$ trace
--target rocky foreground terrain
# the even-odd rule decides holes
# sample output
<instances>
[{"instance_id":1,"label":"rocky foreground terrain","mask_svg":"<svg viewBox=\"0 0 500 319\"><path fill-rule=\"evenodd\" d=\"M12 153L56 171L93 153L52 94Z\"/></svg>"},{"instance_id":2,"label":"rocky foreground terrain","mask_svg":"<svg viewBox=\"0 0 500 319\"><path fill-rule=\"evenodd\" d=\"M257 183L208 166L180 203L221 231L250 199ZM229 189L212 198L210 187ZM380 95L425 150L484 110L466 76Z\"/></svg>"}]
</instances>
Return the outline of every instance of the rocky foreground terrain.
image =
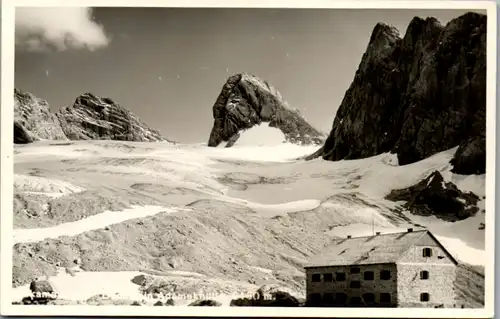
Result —
<instances>
[{"instance_id":1,"label":"rocky foreground terrain","mask_svg":"<svg viewBox=\"0 0 500 319\"><path fill-rule=\"evenodd\" d=\"M473 192L479 199L477 207L484 207L484 176L463 177L450 172L453 149L403 168L392 164L393 156L386 154L367 159L338 162L318 161L290 161L296 154L287 155L290 147L298 148L305 155L315 147L292 146L286 143L271 147L249 147L215 148L165 143L131 143L119 141L80 141L60 142L49 141L15 146L13 281L17 296L24 297L24 290L34 278L48 276L55 282L62 300L84 301L99 293L105 293L114 300L140 300L140 286L131 282L137 275L154 271L166 291L196 293L201 286L203 290L229 295L236 293L254 293L261 285L274 284L289 289L302 296L305 288L303 266L334 238L371 234L373 222L377 231L392 232L421 227L431 229L457 258L467 263L481 262L484 251L484 214L479 212L467 218L454 222L413 214L404 207L405 201L392 202L384 197L395 189L403 189L416 184L437 170L446 182L453 183L464 193ZM468 272L464 272L456 287L482 286L482 281L469 282ZM71 269L75 260L79 260L80 272L58 275L60 267Z\"/></svg>"},{"instance_id":2,"label":"rocky foreground terrain","mask_svg":"<svg viewBox=\"0 0 500 319\"><path fill-rule=\"evenodd\" d=\"M208 142L208 146L214 147L226 141L226 147L230 147L236 143L240 136L241 132L261 123L268 123L270 127L275 127L282 131L286 138L287 142L303 145L314 144L323 144L326 135L313 127L302 117L298 110L290 108L279 92L268 83L252 75L243 73L231 76L224 85L213 107L214 124Z\"/></svg>"},{"instance_id":3,"label":"rocky foreground terrain","mask_svg":"<svg viewBox=\"0 0 500 319\"><path fill-rule=\"evenodd\" d=\"M336 115L331 132L323 147L310 157L322 156L324 160L334 160L364 158L390 151L396 153L400 166L416 162L436 153L459 145L452 161L454 172L461 174L484 174L486 162L485 150L486 114L486 15L468 12L443 26L434 18L423 19L416 17L411 21L405 35L401 38L395 28L381 23L377 24L351 84L346 93Z\"/></svg>"}]
</instances>

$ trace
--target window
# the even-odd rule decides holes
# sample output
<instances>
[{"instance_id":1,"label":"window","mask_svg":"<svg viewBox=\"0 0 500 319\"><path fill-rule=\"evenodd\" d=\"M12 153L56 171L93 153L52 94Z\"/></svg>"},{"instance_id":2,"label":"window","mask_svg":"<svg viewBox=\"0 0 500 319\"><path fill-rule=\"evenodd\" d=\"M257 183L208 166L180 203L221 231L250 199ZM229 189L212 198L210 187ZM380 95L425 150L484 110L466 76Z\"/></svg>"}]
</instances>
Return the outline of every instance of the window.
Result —
<instances>
[{"instance_id":1,"label":"window","mask_svg":"<svg viewBox=\"0 0 500 319\"><path fill-rule=\"evenodd\" d=\"M321 280L321 275L319 274L313 274L312 277L312 282L320 282Z\"/></svg>"},{"instance_id":2,"label":"window","mask_svg":"<svg viewBox=\"0 0 500 319\"><path fill-rule=\"evenodd\" d=\"M425 280L429 279L429 272L427 271L421 271L420 274L420 278L421 280Z\"/></svg>"},{"instance_id":3,"label":"window","mask_svg":"<svg viewBox=\"0 0 500 319\"><path fill-rule=\"evenodd\" d=\"M344 281L346 280L346 276L344 272L337 272L336 275L336 281Z\"/></svg>"},{"instance_id":4,"label":"window","mask_svg":"<svg viewBox=\"0 0 500 319\"><path fill-rule=\"evenodd\" d=\"M374 272L372 271L365 271L364 274L364 280L374 280Z\"/></svg>"},{"instance_id":5,"label":"window","mask_svg":"<svg viewBox=\"0 0 500 319\"><path fill-rule=\"evenodd\" d=\"M429 294L427 293L421 293L420 296L420 301L423 302L428 302L430 298Z\"/></svg>"},{"instance_id":6,"label":"window","mask_svg":"<svg viewBox=\"0 0 500 319\"><path fill-rule=\"evenodd\" d=\"M363 304L362 299L358 296L355 296L351 297L351 298L349 302L349 306L362 306Z\"/></svg>"},{"instance_id":7,"label":"window","mask_svg":"<svg viewBox=\"0 0 500 319\"><path fill-rule=\"evenodd\" d=\"M363 299L365 303L369 305L370 304L374 304L375 302L375 295L371 293L367 293L363 294Z\"/></svg>"},{"instance_id":8,"label":"window","mask_svg":"<svg viewBox=\"0 0 500 319\"><path fill-rule=\"evenodd\" d=\"M356 267L354 267L350 269L350 273L353 274L359 274L360 272L360 268Z\"/></svg>"},{"instance_id":9,"label":"window","mask_svg":"<svg viewBox=\"0 0 500 319\"><path fill-rule=\"evenodd\" d=\"M391 278L391 272L388 270L382 270L380 273L380 279L383 280L390 280Z\"/></svg>"},{"instance_id":10,"label":"window","mask_svg":"<svg viewBox=\"0 0 500 319\"><path fill-rule=\"evenodd\" d=\"M423 251L423 257L431 257L432 255L432 250L429 248L424 248Z\"/></svg>"},{"instance_id":11,"label":"window","mask_svg":"<svg viewBox=\"0 0 500 319\"><path fill-rule=\"evenodd\" d=\"M320 303L321 303L321 294L319 293L314 293L310 295L310 300L312 304L316 305Z\"/></svg>"},{"instance_id":12,"label":"window","mask_svg":"<svg viewBox=\"0 0 500 319\"><path fill-rule=\"evenodd\" d=\"M335 298L335 303L340 305L344 305L346 303L347 299L347 295L344 293L336 293Z\"/></svg>"},{"instance_id":13,"label":"window","mask_svg":"<svg viewBox=\"0 0 500 319\"><path fill-rule=\"evenodd\" d=\"M332 293L325 293L323 296L323 303L327 305L330 305L334 303L334 294Z\"/></svg>"},{"instance_id":14,"label":"window","mask_svg":"<svg viewBox=\"0 0 500 319\"><path fill-rule=\"evenodd\" d=\"M351 281L350 284L350 288L360 288L361 286L361 285L360 281Z\"/></svg>"},{"instance_id":15,"label":"window","mask_svg":"<svg viewBox=\"0 0 500 319\"><path fill-rule=\"evenodd\" d=\"M333 280L333 274L331 273L325 273L323 276L323 281L326 282L332 282Z\"/></svg>"},{"instance_id":16,"label":"window","mask_svg":"<svg viewBox=\"0 0 500 319\"><path fill-rule=\"evenodd\" d=\"M381 293L380 296L380 302L383 303L390 303L391 301L391 295L388 293Z\"/></svg>"}]
</instances>

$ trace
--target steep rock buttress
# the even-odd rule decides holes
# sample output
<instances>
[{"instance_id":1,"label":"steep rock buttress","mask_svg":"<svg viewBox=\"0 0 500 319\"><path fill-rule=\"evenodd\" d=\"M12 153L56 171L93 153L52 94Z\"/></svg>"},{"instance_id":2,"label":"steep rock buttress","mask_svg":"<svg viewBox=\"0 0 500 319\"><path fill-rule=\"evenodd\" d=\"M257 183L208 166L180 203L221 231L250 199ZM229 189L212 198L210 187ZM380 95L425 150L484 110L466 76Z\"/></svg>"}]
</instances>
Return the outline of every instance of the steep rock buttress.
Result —
<instances>
[{"instance_id":1,"label":"steep rock buttress","mask_svg":"<svg viewBox=\"0 0 500 319\"><path fill-rule=\"evenodd\" d=\"M242 73L234 75L228 78L221 91L213 107L214 124L208 142L208 146L215 147L224 142L228 142L226 147L230 147L237 141L242 131L267 121L270 126L281 130L284 134L287 141L296 144L323 144L325 135L311 126L297 110L290 108L277 90L266 82L252 75Z\"/></svg>"},{"instance_id":2,"label":"steep rock buttress","mask_svg":"<svg viewBox=\"0 0 500 319\"><path fill-rule=\"evenodd\" d=\"M404 37L400 38L396 29L380 23L375 26L367 48L350 87L346 92L335 118L331 131L323 147L308 158L321 156L326 160L359 159L390 151L397 154L400 165L413 163L445 150L459 146L451 163L456 174L485 174L486 90L486 16L478 13L468 13L451 21L444 27L434 18L421 19L416 17L411 22Z\"/></svg>"}]
</instances>

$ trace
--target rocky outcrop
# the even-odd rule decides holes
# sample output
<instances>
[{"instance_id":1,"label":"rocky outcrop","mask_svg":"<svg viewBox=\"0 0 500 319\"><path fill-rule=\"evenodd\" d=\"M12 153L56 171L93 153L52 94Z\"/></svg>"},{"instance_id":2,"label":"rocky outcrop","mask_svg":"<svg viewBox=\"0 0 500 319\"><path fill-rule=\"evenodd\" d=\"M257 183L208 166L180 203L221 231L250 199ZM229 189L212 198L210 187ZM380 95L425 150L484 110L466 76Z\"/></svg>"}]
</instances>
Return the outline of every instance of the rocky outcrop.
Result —
<instances>
[{"instance_id":1,"label":"rocky outcrop","mask_svg":"<svg viewBox=\"0 0 500 319\"><path fill-rule=\"evenodd\" d=\"M188 306L208 306L219 307L223 305L218 301L214 300L213 300L198 300L189 304Z\"/></svg>"},{"instance_id":2,"label":"rocky outcrop","mask_svg":"<svg viewBox=\"0 0 500 319\"><path fill-rule=\"evenodd\" d=\"M22 144L29 143L40 140L65 140L67 139L56 116L51 112L47 101L36 97L30 93L15 89L14 90L14 143L18 143Z\"/></svg>"},{"instance_id":3,"label":"rocky outcrop","mask_svg":"<svg viewBox=\"0 0 500 319\"><path fill-rule=\"evenodd\" d=\"M411 22L404 37L400 38L396 29L380 23L375 26L367 48L350 87L346 92L335 118L331 132L322 148L311 157L320 156L327 160L355 159L367 157L390 151L397 154L400 165L416 162L436 153L459 146L452 162L454 172L462 174L485 174L486 44L486 15L474 13L468 13L451 21L444 27L434 18L423 19L416 17Z\"/></svg>"},{"instance_id":4,"label":"rocky outcrop","mask_svg":"<svg viewBox=\"0 0 500 319\"><path fill-rule=\"evenodd\" d=\"M127 110L109 98L96 96L90 93L86 93L77 97L73 105L64 107L57 111L56 115L60 122L63 130L67 137L72 140L111 140L134 141L162 141L167 140L161 136L159 132L150 128L131 112Z\"/></svg>"},{"instance_id":5,"label":"rocky outcrop","mask_svg":"<svg viewBox=\"0 0 500 319\"><path fill-rule=\"evenodd\" d=\"M30 287L30 291L33 293L38 293L36 292L43 293L51 293L55 292L55 291L51 283L47 280L35 280L31 282Z\"/></svg>"},{"instance_id":6,"label":"rocky outcrop","mask_svg":"<svg viewBox=\"0 0 500 319\"><path fill-rule=\"evenodd\" d=\"M386 199L394 201L405 201L403 207L414 214L427 216L432 215L445 220L453 221L465 219L475 214L480 209L476 206L480 198L472 192L465 193L459 190L453 183L444 181L443 177L438 171L434 171L433 173L423 180L416 184L407 188L403 189L394 190L386 196Z\"/></svg>"},{"instance_id":7,"label":"rocky outcrop","mask_svg":"<svg viewBox=\"0 0 500 319\"><path fill-rule=\"evenodd\" d=\"M280 129L288 142L298 144L323 144L325 135L311 126L297 110L290 108L277 90L266 82L252 75L243 73L231 76L224 85L213 107L214 124L208 142L208 146L215 147L224 142L228 142L225 147L229 147L237 142L240 132L267 121L270 126Z\"/></svg>"}]
</instances>

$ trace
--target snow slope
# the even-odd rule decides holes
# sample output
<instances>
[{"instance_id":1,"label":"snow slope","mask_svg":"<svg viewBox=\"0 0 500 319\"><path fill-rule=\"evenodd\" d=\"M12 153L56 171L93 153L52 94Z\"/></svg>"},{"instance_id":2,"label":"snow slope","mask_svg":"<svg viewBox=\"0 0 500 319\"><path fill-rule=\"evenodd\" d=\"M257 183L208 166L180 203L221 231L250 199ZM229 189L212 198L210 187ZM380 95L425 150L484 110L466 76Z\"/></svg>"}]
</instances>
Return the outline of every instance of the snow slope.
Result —
<instances>
[{"instance_id":1,"label":"snow slope","mask_svg":"<svg viewBox=\"0 0 500 319\"><path fill-rule=\"evenodd\" d=\"M451 173L449 162L455 150L448 150L411 165L399 166L393 154L383 154L366 159L332 162L319 160L299 161L295 158L315 152L316 147L285 144L281 131L261 125L244 133L237 144L230 148L210 148L203 145L173 145L169 143L131 143L115 141L78 141L56 145L49 142L39 142L28 145L15 145L15 193L22 197L34 192L45 193L47 204L53 209L49 214L38 216L40 223L50 217L55 224L49 227L30 227L22 226L25 219L20 219L13 234L15 243L34 243L49 238L77 235L134 219L148 218L162 212L180 218L189 218L191 206L201 200L215 200L251 209L253 213L258 215L263 228L277 218L295 218L302 221L308 232L315 232L316 217L332 225L330 230L317 236L363 236L375 231L388 232L403 231L408 227L427 227L439 238L455 257L470 264L484 264L484 231L478 228L485 215L480 212L474 217L454 223L446 222L433 217L414 216L406 212L397 212L398 204L383 199L392 189L408 187L426 177L434 170L440 171L446 180L451 181L464 191L472 191L482 198L484 194L485 176L462 176ZM82 212L85 216L75 217L66 213L75 211L71 203L89 199L94 194L114 200L120 199L121 209L106 209ZM82 298L99 293L99 280L81 280L80 285L88 285L89 292ZM249 266L261 274L258 269L269 269L264 261ZM65 200L65 196L51 197L52 193L71 194L71 199ZM22 215L24 211L16 211L14 219ZM119 292L122 288L115 288L105 293ZM237 217L242 221L248 218L244 214ZM312 252L304 251L299 259ZM36 177L29 175L34 171L38 172ZM31 225L38 220L30 219Z\"/></svg>"}]
</instances>

